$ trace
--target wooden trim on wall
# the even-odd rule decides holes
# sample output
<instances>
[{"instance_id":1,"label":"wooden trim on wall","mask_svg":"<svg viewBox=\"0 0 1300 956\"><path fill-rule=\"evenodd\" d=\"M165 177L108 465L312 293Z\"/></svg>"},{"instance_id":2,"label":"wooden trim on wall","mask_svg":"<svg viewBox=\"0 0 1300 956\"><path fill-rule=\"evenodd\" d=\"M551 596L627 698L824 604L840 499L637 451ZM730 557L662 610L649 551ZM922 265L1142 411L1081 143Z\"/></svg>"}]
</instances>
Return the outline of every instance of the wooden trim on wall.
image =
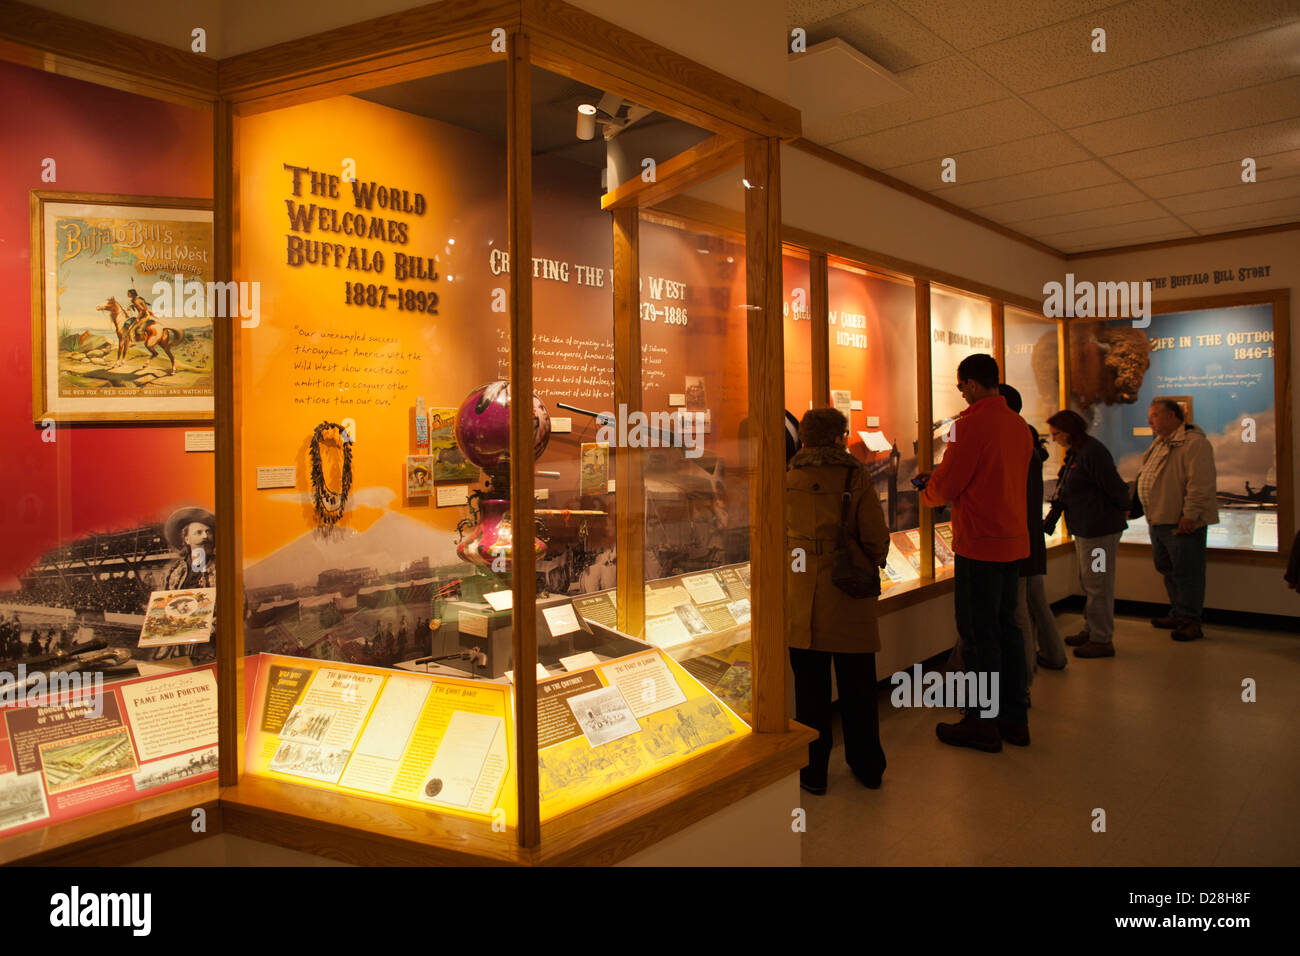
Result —
<instances>
[{"instance_id":1,"label":"wooden trim on wall","mask_svg":"<svg viewBox=\"0 0 1300 956\"><path fill-rule=\"evenodd\" d=\"M615 408L625 405L630 411L642 409L643 402L639 289L639 212L634 206L613 209L613 275L614 399ZM639 637L644 633L645 535L645 499L641 449L627 445L613 450L615 471L616 511L616 569L617 627L626 633Z\"/></svg>"},{"instance_id":2,"label":"wooden trim on wall","mask_svg":"<svg viewBox=\"0 0 1300 956\"><path fill-rule=\"evenodd\" d=\"M999 382L1006 383L1005 343L1004 339L1005 333L1004 323L1005 311L1005 304L999 300L994 300L991 304L992 333L993 341L992 353L998 363L999 373Z\"/></svg>"},{"instance_id":3,"label":"wooden trim on wall","mask_svg":"<svg viewBox=\"0 0 1300 956\"><path fill-rule=\"evenodd\" d=\"M919 473L933 472L933 402L931 370L931 293L929 282L917 277L914 281L917 404L918 414L918 441L917 456ZM935 522L932 509L922 504L918 504L921 560L920 575L923 588L935 580L933 539Z\"/></svg>"},{"instance_id":4,"label":"wooden trim on wall","mask_svg":"<svg viewBox=\"0 0 1300 956\"><path fill-rule=\"evenodd\" d=\"M521 847L534 847L540 839L540 805L536 682L534 674L537 660L535 555L532 544L536 536L534 492L533 351L532 279L528 269L514 269L509 286L511 431L510 479L513 540L512 559L512 646L515 675L516 771L518 810L517 838ZM532 213L531 68L528 37L515 32L507 40L507 160L508 250L513 263L529 263L532 258Z\"/></svg>"},{"instance_id":5,"label":"wooden trim on wall","mask_svg":"<svg viewBox=\"0 0 1300 956\"><path fill-rule=\"evenodd\" d=\"M214 445L216 538L223 554L230 556L217 576L216 645L219 675L241 674L244 654L244 579L242 561L242 481L241 320L236 316L225 319L214 319ZM234 263L235 183L238 158L235 145L236 123L230 104L219 100L214 109L213 217L214 235L213 269L215 282L228 282L233 279ZM242 770L243 698L241 683L228 679L218 681L219 765L222 785L234 784Z\"/></svg>"},{"instance_id":6,"label":"wooden trim on wall","mask_svg":"<svg viewBox=\"0 0 1300 956\"><path fill-rule=\"evenodd\" d=\"M1292 343L1290 316L1290 290L1280 290L1274 297L1274 335L1275 355L1274 364L1275 396L1276 472L1278 489L1279 556L1284 562L1289 554L1290 543L1296 532L1296 501L1294 495L1294 450L1292 441L1295 409L1291 368Z\"/></svg>"},{"instance_id":7,"label":"wooden trim on wall","mask_svg":"<svg viewBox=\"0 0 1300 956\"><path fill-rule=\"evenodd\" d=\"M653 205L678 194L694 185L708 180L742 163L744 155L743 141L716 135L656 165L654 181L644 182L639 175L605 193L601 200L602 209L614 209L623 206L641 207Z\"/></svg>"},{"instance_id":8,"label":"wooden trim on wall","mask_svg":"<svg viewBox=\"0 0 1300 956\"><path fill-rule=\"evenodd\" d=\"M1246 238L1256 236L1300 230L1300 221L1275 225L1243 229L1198 236L1166 240L1077 252L1064 254L1066 261L1114 255L1121 255L1152 250Z\"/></svg>"},{"instance_id":9,"label":"wooden trim on wall","mask_svg":"<svg viewBox=\"0 0 1300 956\"><path fill-rule=\"evenodd\" d=\"M963 208L915 186L803 138L798 138L789 143L791 147L865 178L881 184L1008 238L1055 257L1065 259L1066 255L1057 249Z\"/></svg>"},{"instance_id":10,"label":"wooden trim on wall","mask_svg":"<svg viewBox=\"0 0 1300 956\"><path fill-rule=\"evenodd\" d=\"M752 186L746 190L746 266L749 438L750 539L752 620L751 638L754 661L753 698L753 727L760 733L783 733L787 727L785 628L785 514L781 502L785 500L784 391L772 384L784 381L783 279L780 216L780 141L770 137L745 141L745 177Z\"/></svg>"},{"instance_id":11,"label":"wooden trim on wall","mask_svg":"<svg viewBox=\"0 0 1300 956\"><path fill-rule=\"evenodd\" d=\"M218 66L217 60L13 0L0 0L0 59L92 83L204 110L217 98Z\"/></svg>"},{"instance_id":12,"label":"wooden trim on wall","mask_svg":"<svg viewBox=\"0 0 1300 956\"><path fill-rule=\"evenodd\" d=\"M493 29L500 28L508 34L518 31L520 20L518 0L444 0L222 59L218 73L221 95L241 105L239 111L243 114L321 99L504 59L501 49L493 50Z\"/></svg>"},{"instance_id":13,"label":"wooden trim on wall","mask_svg":"<svg viewBox=\"0 0 1300 956\"><path fill-rule=\"evenodd\" d=\"M522 27L533 38L535 64L627 98L635 102L709 130L735 137L746 133L789 138L801 135L800 111L787 104L561 0L521 0Z\"/></svg>"},{"instance_id":14,"label":"wooden trim on wall","mask_svg":"<svg viewBox=\"0 0 1300 956\"><path fill-rule=\"evenodd\" d=\"M826 253L813 251L809 253L811 345L812 399L817 407L830 407L830 397L829 348L829 260Z\"/></svg>"}]
</instances>

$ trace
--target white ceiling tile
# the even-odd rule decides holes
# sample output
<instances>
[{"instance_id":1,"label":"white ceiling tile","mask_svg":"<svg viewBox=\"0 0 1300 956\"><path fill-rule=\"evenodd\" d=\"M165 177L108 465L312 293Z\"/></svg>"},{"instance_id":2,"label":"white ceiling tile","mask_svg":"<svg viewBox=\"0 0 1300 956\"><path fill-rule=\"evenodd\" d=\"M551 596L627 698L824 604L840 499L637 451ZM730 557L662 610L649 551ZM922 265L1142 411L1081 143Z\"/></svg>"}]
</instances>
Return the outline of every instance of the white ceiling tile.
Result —
<instances>
[{"instance_id":1,"label":"white ceiling tile","mask_svg":"<svg viewBox=\"0 0 1300 956\"><path fill-rule=\"evenodd\" d=\"M1242 166L1238 158L1225 163L1221 163L1133 180L1134 184L1152 198L1171 197L1229 188L1241 183ZM1280 153L1255 155L1258 183L1300 175L1300 148Z\"/></svg>"},{"instance_id":2,"label":"white ceiling tile","mask_svg":"<svg viewBox=\"0 0 1300 956\"><path fill-rule=\"evenodd\" d=\"M819 120L804 119L804 136L812 141L826 145L854 137L924 119L966 109L1007 97L1005 89L963 57L951 56L907 70L894 77L913 94L903 99L867 108L848 115Z\"/></svg>"},{"instance_id":3,"label":"white ceiling tile","mask_svg":"<svg viewBox=\"0 0 1300 956\"><path fill-rule=\"evenodd\" d=\"M1002 223L1011 223L1096 209L1143 201L1148 199L1135 187L1125 181L1086 188L1060 190L1054 194L983 206L970 207L978 214Z\"/></svg>"},{"instance_id":4,"label":"white ceiling tile","mask_svg":"<svg viewBox=\"0 0 1300 956\"><path fill-rule=\"evenodd\" d=\"M1285 152L1300 148L1300 122L1282 121L1250 128L1191 139L1180 142L1108 156L1105 161L1126 178L1136 179L1221 163L1236 163L1240 172L1242 158Z\"/></svg>"},{"instance_id":5,"label":"white ceiling tile","mask_svg":"<svg viewBox=\"0 0 1300 956\"><path fill-rule=\"evenodd\" d=\"M1177 215L1237 207L1250 206L1300 197L1300 175L1254 183L1239 183L1228 188L1204 191L1187 195L1169 197L1160 201L1162 205Z\"/></svg>"},{"instance_id":6,"label":"white ceiling tile","mask_svg":"<svg viewBox=\"0 0 1300 956\"><path fill-rule=\"evenodd\" d=\"M1017 140L1051 131L1052 125L1018 100L1006 99L962 111L928 119L836 143L835 148L877 168L899 166L932 158L937 159L953 156L961 150L973 150ZM961 175L959 159L957 175Z\"/></svg>"},{"instance_id":7,"label":"white ceiling tile","mask_svg":"<svg viewBox=\"0 0 1300 956\"><path fill-rule=\"evenodd\" d=\"M1055 233L1076 231L1089 228L1124 224L1132 222L1148 221L1168 214L1158 203L1146 199L1133 202L1099 208L1088 209L1072 213L1012 221L1003 219L997 220L1019 231L1038 233L1048 230Z\"/></svg>"},{"instance_id":8,"label":"white ceiling tile","mask_svg":"<svg viewBox=\"0 0 1300 956\"><path fill-rule=\"evenodd\" d=\"M787 23L790 28L801 27L806 30L819 22L864 5L864 0L786 0Z\"/></svg>"},{"instance_id":9,"label":"white ceiling tile","mask_svg":"<svg viewBox=\"0 0 1300 956\"><path fill-rule=\"evenodd\" d=\"M1184 140L1191 135L1203 135L1236 130L1286 119L1294 119L1300 126L1300 75L1279 81L1103 122L1070 129L1070 134L1099 157Z\"/></svg>"},{"instance_id":10,"label":"white ceiling tile","mask_svg":"<svg viewBox=\"0 0 1300 956\"><path fill-rule=\"evenodd\" d=\"M984 4L963 0L894 0L899 7L959 49L966 50L1031 31L1114 4L1117 0L1017 0L1013 3Z\"/></svg>"},{"instance_id":11,"label":"white ceiling tile","mask_svg":"<svg viewBox=\"0 0 1300 956\"><path fill-rule=\"evenodd\" d=\"M931 31L886 0L876 1L822 21L809 28L808 37L809 44L838 36L894 73L949 56L955 52L954 48Z\"/></svg>"},{"instance_id":12,"label":"white ceiling tile","mask_svg":"<svg viewBox=\"0 0 1300 956\"><path fill-rule=\"evenodd\" d=\"M1198 230L1221 231L1245 227L1244 223L1257 222L1264 220L1289 221L1300 220L1300 196L1289 198L1228 208L1188 213L1179 217Z\"/></svg>"},{"instance_id":13,"label":"white ceiling tile","mask_svg":"<svg viewBox=\"0 0 1300 956\"><path fill-rule=\"evenodd\" d=\"M1063 127L1072 128L1285 78L1296 71L1296 50L1300 48L1300 21L1275 29L1204 48L1189 51L1077 81L1024 94L1026 100Z\"/></svg>"},{"instance_id":14,"label":"white ceiling tile","mask_svg":"<svg viewBox=\"0 0 1300 956\"><path fill-rule=\"evenodd\" d=\"M1050 133L985 148L955 153L957 182L953 185L939 182L939 161L931 160L894 167L886 167L884 171L898 178L946 196L946 189L954 189L963 184L1002 178L1012 175L1055 167L1088 159L1088 154L1064 133Z\"/></svg>"},{"instance_id":15,"label":"white ceiling tile","mask_svg":"<svg viewBox=\"0 0 1300 956\"><path fill-rule=\"evenodd\" d=\"M1062 250L1079 251L1086 248L1104 248L1115 245L1151 241L1161 239L1195 235L1192 229L1174 217L1166 215L1155 219L1111 226L1105 226L1066 232L1053 232L1028 233L1033 237Z\"/></svg>"},{"instance_id":16,"label":"white ceiling tile","mask_svg":"<svg viewBox=\"0 0 1300 956\"><path fill-rule=\"evenodd\" d=\"M1094 160L1073 163L977 181L947 186L943 193L944 198L969 209L975 210L995 204L1048 196L1073 190L1120 182L1118 174L1101 162Z\"/></svg>"}]
</instances>

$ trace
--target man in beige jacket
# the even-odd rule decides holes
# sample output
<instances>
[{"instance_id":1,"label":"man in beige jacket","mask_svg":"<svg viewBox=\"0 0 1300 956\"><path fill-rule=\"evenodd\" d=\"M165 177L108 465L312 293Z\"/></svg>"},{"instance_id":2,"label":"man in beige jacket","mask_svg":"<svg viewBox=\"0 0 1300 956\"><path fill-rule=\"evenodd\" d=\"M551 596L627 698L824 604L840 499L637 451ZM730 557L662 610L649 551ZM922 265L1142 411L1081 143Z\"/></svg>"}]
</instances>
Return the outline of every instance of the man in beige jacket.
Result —
<instances>
[{"instance_id":1,"label":"man in beige jacket","mask_svg":"<svg viewBox=\"0 0 1300 956\"><path fill-rule=\"evenodd\" d=\"M1149 408L1148 421L1156 436L1143 458L1137 489L1150 530L1155 568L1163 575L1171 606L1169 616L1152 620L1155 627L1173 629L1173 640L1190 641L1202 638L1201 622L1206 581L1207 526L1218 522L1216 471L1212 447L1204 432L1185 420L1183 409L1175 400L1157 399Z\"/></svg>"}]
</instances>

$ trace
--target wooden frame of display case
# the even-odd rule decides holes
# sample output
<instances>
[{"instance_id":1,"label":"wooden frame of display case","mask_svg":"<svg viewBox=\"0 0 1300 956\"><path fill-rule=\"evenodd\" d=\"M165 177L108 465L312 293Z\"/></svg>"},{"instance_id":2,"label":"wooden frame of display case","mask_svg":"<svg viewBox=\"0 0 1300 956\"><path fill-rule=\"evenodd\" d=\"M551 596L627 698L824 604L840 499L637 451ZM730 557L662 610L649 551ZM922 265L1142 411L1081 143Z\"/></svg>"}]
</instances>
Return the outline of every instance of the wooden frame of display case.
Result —
<instances>
[{"instance_id":1,"label":"wooden frame of display case","mask_svg":"<svg viewBox=\"0 0 1300 956\"><path fill-rule=\"evenodd\" d=\"M713 138L661 164L653 189L618 189L604 202L614 221L617 394L637 404L640 329L636 284L639 209L742 162L748 179L768 186L751 197L746 241L749 300L756 305L749 327L749 412L759 434L779 440L783 416L779 396L765 389L765 374L782 365L780 260L779 145L800 135L799 113L785 104L558 0L447 0L221 60L217 62L9 0L0 0L0 58L211 111L214 125L214 279L233 279L239 117L505 59L507 64L507 227L511 256L526 262L531 253L532 187L530 68L540 67L612 92L715 133ZM218 619L236 622L218 635L220 762L219 804L211 783L19 836L0 860L126 861L221 831L358 863L563 864L616 862L790 775L804 765L811 732L787 720L785 692L783 528L773 502L783 493L781 459L764 440L751 468L754 605L751 632L755 656L754 733L543 824L539 818L536 687L517 685L515 764L519 813L513 832L495 833L491 825L243 775L243 639L240 496L241 375L238 323L216 323L216 515L224 552L235 556L218 580ZM533 525L531 411L522 401L512 408L512 519L516 529ZM510 377L513 394L531 393L531 284L510 283ZM534 575L523 560L514 573L513 651L516 660L536 659ZM620 624L635 630L643 617L640 561L619 562ZM638 506L619 509L618 547L639 556ZM616 481L624 499L641 486L636 455L615 455ZM187 807L220 808L207 833L193 834Z\"/></svg>"}]
</instances>

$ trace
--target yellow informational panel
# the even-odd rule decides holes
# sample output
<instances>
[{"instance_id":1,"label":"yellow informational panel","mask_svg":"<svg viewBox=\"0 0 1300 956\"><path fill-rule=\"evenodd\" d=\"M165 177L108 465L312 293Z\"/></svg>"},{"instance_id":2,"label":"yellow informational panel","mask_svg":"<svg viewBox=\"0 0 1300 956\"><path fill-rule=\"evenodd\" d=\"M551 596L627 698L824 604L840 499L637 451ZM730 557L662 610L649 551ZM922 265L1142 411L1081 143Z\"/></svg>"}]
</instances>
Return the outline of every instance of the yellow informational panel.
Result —
<instances>
[{"instance_id":1,"label":"yellow informational panel","mask_svg":"<svg viewBox=\"0 0 1300 956\"><path fill-rule=\"evenodd\" d=\"M512 764L513 716L511 688L503 684L439 677L261 654L248 662L256 673L249 695L246 760L248 772L326 789L377 796L404 804L472 817L512 822L516 819Z\"/></svg>"},{"instance_id":2,"label":"yellow informational panel","mask_svg":"<svg viewBox=\"0 0 1300 956\"><path fill-rule=\"evenodd\" d=\"M554 817L621 788L629 786L749 732L748 725L711 692L660 649L652 649L538 683L539 764L542 819Z\"/></svg>"}]
</instances>

